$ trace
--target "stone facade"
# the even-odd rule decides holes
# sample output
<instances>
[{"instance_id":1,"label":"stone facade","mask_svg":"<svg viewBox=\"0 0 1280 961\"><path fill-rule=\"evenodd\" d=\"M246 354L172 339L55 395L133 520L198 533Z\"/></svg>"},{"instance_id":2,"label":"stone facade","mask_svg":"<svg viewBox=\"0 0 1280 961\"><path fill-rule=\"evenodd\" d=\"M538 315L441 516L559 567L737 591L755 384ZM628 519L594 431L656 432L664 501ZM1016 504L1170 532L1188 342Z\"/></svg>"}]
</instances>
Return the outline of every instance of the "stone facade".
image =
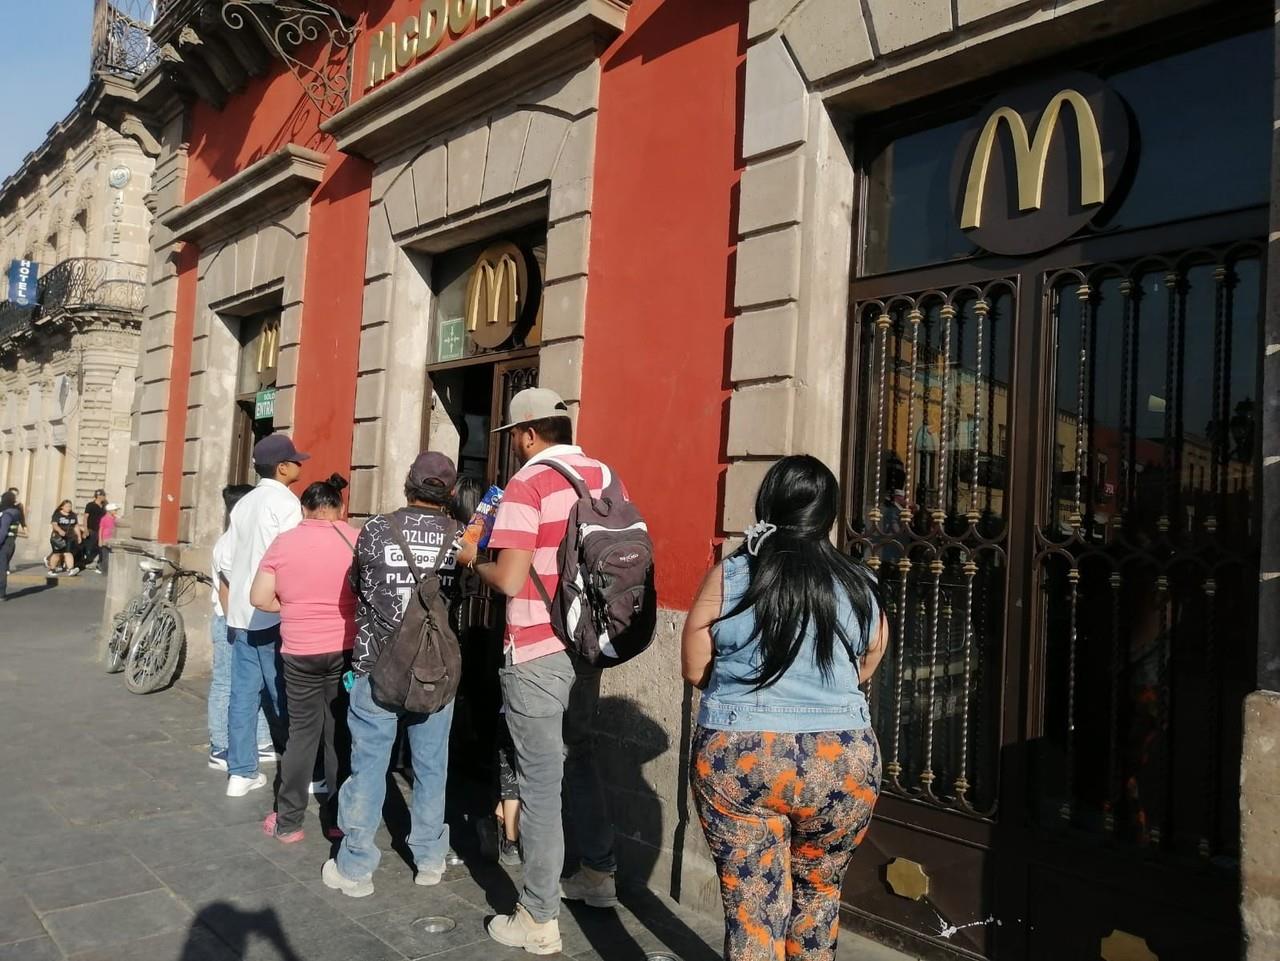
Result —
<instances>
[{"instance_id":1,"label":"stone facade","mask_svg":"<svg viewBox=\"0 0 1280 961\"><path fill-rule=\"evenodd\" d=\"M47 297L37 314L0 326L0 485L18 487L27 512L29 536L19 541L18 561L35 561L48 553L47 519L62 498L72 498L79 510L98 487L118 502L124 499L131 430L130 417L143 292L145 248L151 221L142 199L150 184L152 161L134 144L94 118L82 100L0 188L0 265L20 258L38 262L41 276L53 274L63 292Z\"/></svg>"}]
</instances>

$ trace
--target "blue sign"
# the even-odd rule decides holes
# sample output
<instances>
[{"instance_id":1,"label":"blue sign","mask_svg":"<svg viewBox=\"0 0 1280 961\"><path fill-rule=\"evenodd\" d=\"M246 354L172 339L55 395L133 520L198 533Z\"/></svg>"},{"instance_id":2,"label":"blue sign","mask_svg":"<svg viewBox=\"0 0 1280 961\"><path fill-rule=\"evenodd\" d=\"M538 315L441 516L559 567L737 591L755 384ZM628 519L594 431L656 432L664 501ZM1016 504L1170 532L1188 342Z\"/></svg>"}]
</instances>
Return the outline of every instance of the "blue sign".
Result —
<instances>
[{"instance_id":1,"label":"blue sign","mask_svg":"<svg viewBox=\"0 0 1280 961\"><path fill-rule=\"evenodd\" d=\"M38 266L34 261L14 259L11 263L8 273L8 301L21 306L27 306L37 303Z\"/></svg>"}]
</instances>

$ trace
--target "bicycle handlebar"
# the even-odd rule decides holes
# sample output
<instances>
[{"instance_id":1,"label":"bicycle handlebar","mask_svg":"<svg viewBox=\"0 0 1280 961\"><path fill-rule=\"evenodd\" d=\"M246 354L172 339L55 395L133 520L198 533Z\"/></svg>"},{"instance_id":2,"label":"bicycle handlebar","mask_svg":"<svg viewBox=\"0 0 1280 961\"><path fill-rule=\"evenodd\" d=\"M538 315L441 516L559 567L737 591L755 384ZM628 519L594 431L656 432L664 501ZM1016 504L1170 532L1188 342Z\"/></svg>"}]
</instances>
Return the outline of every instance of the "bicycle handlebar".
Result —
<instances>
[{"instance_id":1,"label":"bicycle handlebar","mask_svg":"<svg viewBox=\"0 0 1280 961\"><path fill-rule=\"evenodd\" d=\"M166 565L172 569L173 576L190 577L206 585L212 585L212 577L202 572L183 568L166 556L154 554L139 547L131 545L121 545L113 548L126 553L135 554Z\"/></svg>"}]
</instances>

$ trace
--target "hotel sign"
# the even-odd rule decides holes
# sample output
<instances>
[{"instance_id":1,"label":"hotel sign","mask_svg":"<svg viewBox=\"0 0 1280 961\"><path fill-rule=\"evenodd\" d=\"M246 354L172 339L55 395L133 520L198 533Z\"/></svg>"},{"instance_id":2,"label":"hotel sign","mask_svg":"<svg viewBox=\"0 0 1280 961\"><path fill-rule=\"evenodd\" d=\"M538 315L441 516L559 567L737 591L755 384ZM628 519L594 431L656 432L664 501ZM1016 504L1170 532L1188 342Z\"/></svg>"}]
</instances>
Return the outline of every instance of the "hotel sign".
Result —
<instances>
[{"instance_id":1,"label":"hotel sign","mask_svg":"<svg viewBox=\"0 0 1280 961\"><path fill-rule=\"evenodd\" d=\"M455 37L480 27L502 11L517 4L520 0L422 0L419 13L408 17L400 23L394 23L371 35L365 89L370 89L436 51L444 40L446 30Z\"/></svg>"},{"instance_id":2,"label":"hotel sign","mask_svg":"<svg viewBox=\"0 0 1280 961\"><path fill-rule=\"evenodd\" d=\"M952 179L959 225L976 245L994 253L1013 255L1031 254L1054 246L1088 226L1119 192L1128 155L1130 115L1118 95L1095 76L1072 73L1032 86L1015 89L995 98L978 116L960 143Z\"/></svg>"}]
</instances>

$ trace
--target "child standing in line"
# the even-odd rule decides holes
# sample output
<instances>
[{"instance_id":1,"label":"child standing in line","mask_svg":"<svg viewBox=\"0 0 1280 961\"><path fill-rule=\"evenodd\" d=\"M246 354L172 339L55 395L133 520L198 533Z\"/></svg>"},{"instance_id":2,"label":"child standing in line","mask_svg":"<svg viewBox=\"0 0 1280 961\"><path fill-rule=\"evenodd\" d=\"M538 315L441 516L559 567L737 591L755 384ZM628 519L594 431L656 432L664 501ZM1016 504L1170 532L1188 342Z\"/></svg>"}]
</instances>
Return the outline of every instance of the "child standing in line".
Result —
<instances>
[{"instance_id":1,"label":"child standing in line","mask_svg":"<svg viewBox=\"0 0 1280 961\"><path fill-rule=\"evenodd\" d=\"M506 865L520 865L519 830L520 801L514 745L508 728L500 695L494 689L492 698L481 698L485 704L499 703L498 716L493 732L497 800L493 823L486 819L478 826L482 848L488 856ZM476 512L488 489L488 485L476 477L459 478L454 495L454 516L462 523L472 527ZM459 602L456 606L460 614L466 603L466 596L479 592L481 586L476 578L465 571L460 571ZM456 614L454 625L461 639L464 625L460 623L461 617ZM485 679L496 679L496 673L492 670L484 670ZM483 636L483 632L476 632L475 636Z\"/></svg>"},{"instance_id":2,"label":"child standing in line","mask_svg":"<svg viewBox=\"0 0 1280 961\"><path fill-rule=\"evenodd\" d=\"M113 502L105 504L105 512L99 523L98 536L98 571L105 576L108 572L112 545L114 541L118 518L119 505Z\"/></svg>"}]
</instances>

